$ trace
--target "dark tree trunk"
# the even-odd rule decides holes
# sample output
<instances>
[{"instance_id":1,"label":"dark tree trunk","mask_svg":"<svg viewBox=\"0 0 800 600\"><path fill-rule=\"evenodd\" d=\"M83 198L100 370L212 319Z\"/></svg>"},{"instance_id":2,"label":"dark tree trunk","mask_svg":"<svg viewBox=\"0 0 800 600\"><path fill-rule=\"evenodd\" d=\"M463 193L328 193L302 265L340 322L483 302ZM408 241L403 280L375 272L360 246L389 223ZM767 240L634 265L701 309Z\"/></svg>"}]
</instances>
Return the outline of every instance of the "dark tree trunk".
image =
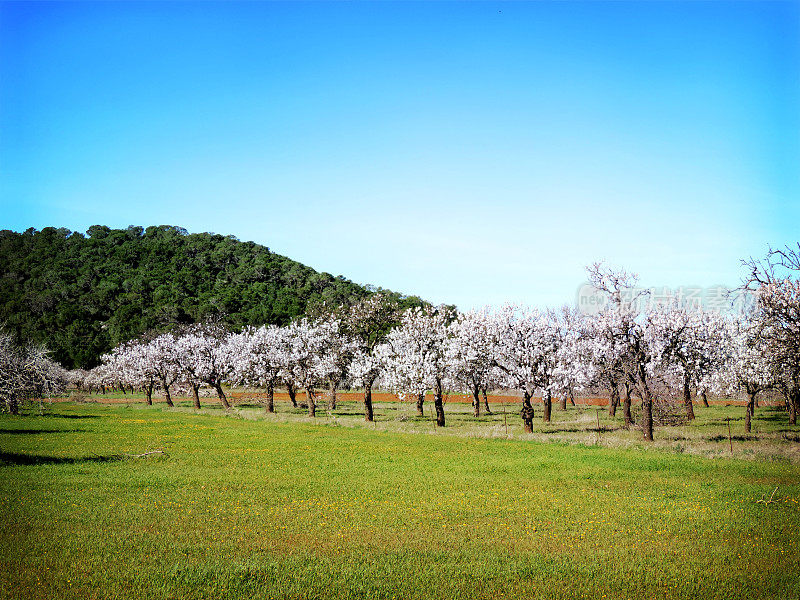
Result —
<instances>
[{"instance_id":1,"label":"dark tree trunk","mask_svg":"<svg viewBox=\"0 0 800 600\"><path fill-rule=\"evenodd\" d=\"M436 414L436 423L438 427L445 427L445 417L443 403L443 393L441 380L437 379L436 382L434 394L434 406Z\"/></svg>"},{"instance_id":2,"label":"dark tree trunk","mask_svg":"<svg viewBox=\"0 0 800 600\"><path fill-rule=\"evenodd\" d=\"M484 409L487 414L492 414L492 411L490 410L488 398L487 389L483 387L482 392L483 399L484 405Z\"/></svg>"},{"instance_id":3,"label":"dark tree trunk","mask_svg":"<svg viewBox=\"0 0 800 600\"><path fill-rule=\"evenodd\" d=\"M687 375L684 379L683 390L683 395L686 412L687 419L690 421L695 419L692 400L691 398L689 377Z\"/></svg>"},{"instance_id":4,"label":"dark tree trunk","mask_svg":"<svg viewBox=\"0 0 800 600\"><path fill-rule=\"evenodd\" d=\"M308 406L308 417L315 418L316 407L314 394L312 390L306 387L306 394Z\"/></svg>"},{"instance_id":5,"label":"dark tree trunk","mask_svg":"<svg viewBox=\"0 0 800 600\"><path fill-rule=\"evenodd\" d=\"M289 397L291 403L294 408L298 407L296 399L296 390L294 386L290 384L287 384L287 390Z\"/></svg>"},{"instance_id":6,"label":"dark tree trunk","mask_svg":"<svg viewBox=\"0 0 800 600\"><path fill-rule=\"evenodd\" d=\"M195 409L199 409L201 408L199 396L199 385L195 383L190 384L192 390L193 398L193 404Z\"/></svg>"},{"instance_id":7,"label":"dark tree trunk","mask_svg":"<svg viewBox=\"0 0 800 600\"><path fill-rule=\"evenodd\" d=\"M568 391L569 399L571 406L576 406L576 404L574 396L574 391L573 387L570 386Z\"/></svg>"},{"instance_id":8,"label":"dark tree trunk","mask_svg":"<svg viewBox=\"0 0 800 600\"><path fill-rule=\"evenodd\" d=\"M707 392L704 388L700 393L702 400L704 408L705 407L709 407L709 405L707 397Z\"/></svg>"},{"instance_id":9,"label":"dark tree trunk","mask_svg":"<svg viewBox=\"0 0 800 600\"><path fill-rule=\"evenodd\" d=\"M646 441L653 441L653 419L652 414L653 400L649 389L643 375L641 380L642 394L642 427L644 439ZM643 366L639 368L643 370Z\"/></svg>"},{"instance_id":10,"label":"dark tree trunk","mask_svg":"<svg viewBox=\"0 0 800 600\"><path fill-rule=\"evenodd\" d=\"M631 412L631 390L630 386L626 384L625 387L625 395L623 403L623 411L624 421L626 429L630 427L633 423Z\"/></svg>"},{"instance_id":11,"label":"dark tree trunk","mask_svg":"<svg viewBox=\"0 0 800 600\"><path fill-rule=\"evenodd\" d=\"M19 415L19 403L17 397L13 395L9 398L8 398L6 403L10 414L13 415Z\"/></svg>"},{"instance_id":12,"label":"dark tree trunk","mask_svg":"<svg viewBox=\"0 0 800 600\"><path fill-rule=\"evenodd\" d=\"M531 395L526 391L524 391L522 405L521 416L525 433L532 433L533 427L534 410L531 403Z\"/></svg>"},{"instance_id":13,"label":"dark tree trunk","mask_svg":"<svg viewBox=\"0 0 800 600\"><path fill-rule=\"evenodd\" d=\"M618 385L615 381L611 386L610 390L609 405L608 413L610 417L615 417L616 411L619 404L620 397Z\"/></svg>"},{"instance_id":14,"label":"dark tree trunk","mask_svg":"<svg viewBox=\"0 0 800 600\"><path fill-rule=\"evenodd\" d=\"M162 380L162 384L164 392L165 401L169 407L173 407L174 405L170 395L169 386L167 385L165 380Z\"/></svg>"},{"instance_id":15,"label":"dark tree trunk","mask_svg":"<svg viewBox=\"0 0 800 600\"><path fill-rule=\"evenodd\" d=\"M790 407L789 416L789 425L797 425L797 415L800 410L800 390L796 390L791 394L791 398L789 403Z\"/></svg>"},{"instance_id":16,"label":"dark tree trunk","mask_svg":"<svg viewBox=\"0 0 800 600\"><path fill-rule=\"evenodd\" d=\"M784 394L784 407L789 417L789 422L791 425L792 415L794 408L791 396L787 392L783 392Z\"/></svg>"},{"instance_id":17,"label":"dark tree trunk","mask_svg":"<svg viewBox=\"0 0 800 600\"><path fill-rule=\"evenodd\" d=\"M748 392L748 401L746 406L745 427L745 432L750 434L751 430L751 421L754 413L754 409L756 405L756 392Z\"/></svg>"},{"instance_id":18,"label":"dark tree trunk","mask_svg":"<svg viewBox=\"0 0 800 600\"><path fill-rule=\"evenodd\" d=\"M560 408L563 412L567 410L567 401L568 399L567 394L562 393L561 397L560 398Z\"/></svg>"},{"instance_id":19,"label":"dark tree trunk","mask_svg":"<svg viewBox=\"0 0 800 600\"><path fill-rule=\"evenodd\" d=\"M217 393L220 400L225 410L230 410L230 405L228 401L220 383L216 382L212 384Z\"/></svg>"},{"instance_id":20,"label":"dark tree trunk","mask_svg":"<svg viewBox=\"0 0 800 600\"><path fill-rule=\"evenodd\" d=\"M424 417L424 410L425 392L423 392L419 394L418 393L416 402L417 414L418 417Z\"/></svg>"},{"instance_id":21,"label":"dark tree trunk","mask_svg":"<svg viewBox=\"0 0 800 600\"><path fill-rule=\"evenodd\" d=\"M476 384L473 388L473 417L480 417L480 388Z\"/></svg>"},{"instance_id":22,"label":"dark tree trunk","mask_svg":"<svg viewBox=\"0 0 800 600\"><path fill-rule=\"evenodd\" d=\"M542 401L543 405L543 422L551 422L552 400L552 396L550 390L547 389L543 391Z\"/></svg>"},{"instance_id":23,"label":"dark tree trunk","mask_svg":"<svg viewBox=\"0 0 800 600\"><path fill-rule=\"evenodd\" d=\"M269 383L266 388L266 393L265 412L270 413L275 413L274 402L274 387L272 383Z\"/></svg>"},{"instance_id":24,"label":"dark tree trunk","mask_svg":"<svg viewBox=\"0 0 800 600\"><path fill-rule=\"evenodd\" d=\"M374 414L372 400L372 391L373 381L371 380L366 382L364 396L364 417L366 422L374 422Z\"/></svg>"},{"instance_id":25,"label":"dark tree trunk","mask_svg":"<svg viewBox=\"0 0 800 600\"><path fill-rule=\"evenodd\" d=\"M149 382L145 389L146 401L148 405L152 405L152 402L153 382Z\"/></svg>"}]
</instances>

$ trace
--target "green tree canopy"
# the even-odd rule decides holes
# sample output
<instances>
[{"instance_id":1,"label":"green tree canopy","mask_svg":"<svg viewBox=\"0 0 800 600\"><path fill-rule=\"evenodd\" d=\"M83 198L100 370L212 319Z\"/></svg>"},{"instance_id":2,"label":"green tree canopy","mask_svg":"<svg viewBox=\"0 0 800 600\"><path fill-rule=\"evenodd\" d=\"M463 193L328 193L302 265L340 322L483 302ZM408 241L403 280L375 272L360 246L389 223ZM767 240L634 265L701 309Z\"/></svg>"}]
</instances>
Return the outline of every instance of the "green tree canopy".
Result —
<instances>
[{"instance_id":1,"label":"green tree canopy","mask_svg":"<svg viewBox=\"0 0 800 600\"><path fill-rule=\"evenodd\" d=\"M144 332L217 319L236 329L244 325L285 324L317 304L347 304L376 292L378 288L358 285L343 277L321 273L255 243L213 233L190 234L183 228L167 225L116 229L94 224L83 234L63 228L29 229L22 233L0 230L0 319L15 337L46 344L60 363L69 368L94 366L103 352ZM386 291L406 307L421 304L421 299Z\"/></svg>"}]
</instances>

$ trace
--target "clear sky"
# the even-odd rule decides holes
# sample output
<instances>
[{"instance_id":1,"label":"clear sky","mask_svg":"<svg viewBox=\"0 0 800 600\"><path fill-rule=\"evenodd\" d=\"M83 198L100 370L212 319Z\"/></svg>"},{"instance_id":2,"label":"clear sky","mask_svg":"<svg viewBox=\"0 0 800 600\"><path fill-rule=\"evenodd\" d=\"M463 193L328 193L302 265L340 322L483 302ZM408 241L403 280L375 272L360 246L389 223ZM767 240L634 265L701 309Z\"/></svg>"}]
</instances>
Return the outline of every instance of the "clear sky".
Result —
<instances>
[{"instance_id":1,"label":"clear sky","mask_svg":"<svg viewBox=\"0 0 800 600\"><path fill-rule=\"evenodd\" d=\"M251 239L314 268L464 308L510 301L549 306L573 301L586 264L599 259L637 271L647 285L738 284L741 258L800 238L800 3L795 2L287 3L4 3L0 4L0 229L58 226L83 231L90 225L168 224Z\"/></svg>"}]
</instances>

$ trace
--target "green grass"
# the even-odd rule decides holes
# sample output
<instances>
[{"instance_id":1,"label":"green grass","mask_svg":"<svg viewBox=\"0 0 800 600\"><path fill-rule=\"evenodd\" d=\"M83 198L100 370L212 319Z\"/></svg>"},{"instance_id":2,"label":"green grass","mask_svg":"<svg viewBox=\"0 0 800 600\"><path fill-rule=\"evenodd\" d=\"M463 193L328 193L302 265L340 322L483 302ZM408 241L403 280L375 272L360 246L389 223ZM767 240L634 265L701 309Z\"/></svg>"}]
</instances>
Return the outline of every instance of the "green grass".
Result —
<instances>
[{"instance_id":1,"label":"green grass","mask_svg":"<svg viewBox=\"0 0 800 600\"><path fill-rule=\"evenodd\" d=\"M314 423L282 404L276 417L245 408L228 417L212 407L198 414L186 408L62 403L47 408L44 416L0 417L0 510L2 515L0 597L13 598L575 598L798 598L800 589L800 467L781 453L769 460L694 457L669 446L646 449L629 433L602 418L599 445L568 436L598 436L579 409L553 415L559 420L527 437L520 434L516 412L508 415L513 439L505 439L501 415L475 425L466 414L468 407L448 404L448 429L436 432L428 421L414 420L407 405L381 406L377 425L361 425L356 404L344 404L331 418L323 413ZM705 440L741 408L697 408L702 424L658 430L657 436ZM766 408L759 412L755 444L790 429ZM125 457L156 448L164 449L169 456ZM548 427L568 437L549 444ZM771 504L757 501L778 487Z\"/></svg>"}]
</instances>

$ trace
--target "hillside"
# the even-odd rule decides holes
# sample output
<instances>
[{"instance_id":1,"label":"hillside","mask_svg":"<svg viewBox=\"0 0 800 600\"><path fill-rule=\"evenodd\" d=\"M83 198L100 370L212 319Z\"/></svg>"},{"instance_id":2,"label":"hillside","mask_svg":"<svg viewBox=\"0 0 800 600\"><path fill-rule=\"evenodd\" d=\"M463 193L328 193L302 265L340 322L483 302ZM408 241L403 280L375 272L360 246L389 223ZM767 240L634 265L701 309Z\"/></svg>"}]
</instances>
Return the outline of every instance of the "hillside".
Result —
<instances>
[{"instance_id":1,"label":"hillside","mask_svg":"<svg viewBox=\"0 0 800 600\"><path fill-rule=\"evenodd\" d=\"M45 343L58 361L68 368L94 366L103 352L148 330L218 318L235 327L250 324L284 324L320 301L336 303L375 292L376 288L358 285L341 276L322 273L254 243L212 233L189 234L183 228L168 225L114 229L95 224L84 234L61 228L28 229L23 233L0 230L0 322L20 339ZM409 305L420 302L419 298L395 295Z\"/></svg>"}]
</instances>

